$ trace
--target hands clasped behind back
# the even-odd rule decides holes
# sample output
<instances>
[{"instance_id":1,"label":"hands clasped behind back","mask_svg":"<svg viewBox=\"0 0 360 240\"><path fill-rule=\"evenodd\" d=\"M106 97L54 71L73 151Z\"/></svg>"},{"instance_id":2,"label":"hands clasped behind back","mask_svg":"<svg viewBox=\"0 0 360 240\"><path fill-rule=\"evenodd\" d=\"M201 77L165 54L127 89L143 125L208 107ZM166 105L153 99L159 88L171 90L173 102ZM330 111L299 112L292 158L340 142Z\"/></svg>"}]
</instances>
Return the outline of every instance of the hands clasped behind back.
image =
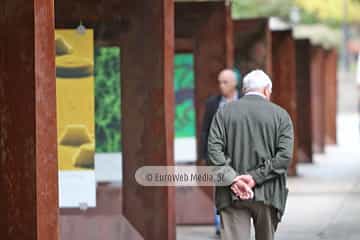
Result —
<instances>
[{"instance_id":1,"label":"hands clasped behind back","mask_svg":"<svg viewBox=\"0 0 360 240\"><path fill-rule=\"evenodd\" d=\"M254 196L252 189L255 185L256 184L254 180L251 175L246 175L248 174L244 175L240 175L234 178L230 188L235 195L241 199L244 200L252 199Z\"/></svg>"}]
</instances>

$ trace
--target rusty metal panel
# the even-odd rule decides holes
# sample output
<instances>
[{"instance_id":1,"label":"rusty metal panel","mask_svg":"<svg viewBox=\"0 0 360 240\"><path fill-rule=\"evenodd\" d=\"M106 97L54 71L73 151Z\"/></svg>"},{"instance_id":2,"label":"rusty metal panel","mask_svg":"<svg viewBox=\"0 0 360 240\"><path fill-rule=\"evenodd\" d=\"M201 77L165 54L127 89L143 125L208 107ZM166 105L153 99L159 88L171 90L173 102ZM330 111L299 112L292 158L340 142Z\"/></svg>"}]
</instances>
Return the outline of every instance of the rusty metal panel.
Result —
<instances>
[{"instance_id":1,"label":"rusty metal panel","mask_svg":"<svg viewBox=\"0 0 360 240\"><path fill-rule=\"evenodd\" d=\"M200 140L203 117L205 110L205 101L209 96L219 94L218 83L217 79L219 72L225 68L229 68L233 66L233 51L232 38L228 37L232 30L232 22L229 7L225 6L224 2L213 2L213 7L208 7L209 16L206 22L197 33L196 36L194 52L195 58L195 90L196 126L196 132L198 157L200 148L199 146ZM209 212L213 215L213 203L203 201L198 203L208 207L208 213L199 212L197 213L207 217ZM214 193L214 189L211 187L200 187L210 199L213 199ZM208 218L208 221L202 223L207 224L213 222L213 218ZM202 159L197 159L199 164L203 164Z\"/></svg>"},{"instance_id":2,"label":"rusty metal panel","mask_svg":"<svg viewBox=\"0 0 360 240\"><path fill-rule=\"evenodd\" d=\"M0 224L1 238L6 240L10 239L39 240L58 239L58 203L56 119L55 73L54 18L52 1L39 0L27 1L9 0L2 4L6 13L0 16L2 31L0 39L0 68L0 185L1 189L0 206Z\"/></svg>"},{"instance_id":3,"label":"rusty metal panel","mask_svg":"<svg viewBox=\"0 0 360 240\"><path fill-rule=\"evenodd\" d=\"M262 69L270 75L272 71L271 66L271 37L267 18L256 18L254 19L234 20L233 23L234 49L234 61L235 66L241 73L241 75L245 75L252 70L257 69Z\"/></svg>"},{"instance_id":4,"label":"rusty metal panel","mask_svg":"<svg viewBox=\"0 0 360 240\"><path fill-rule=\"evenodd\" d=\"M132 14L132 10L135 8L141 9L142 5L137 4L136 2L111 0L101 1L77 0L78 1L68 0L59 0L55 2L55 22L56 28L75 28L79 25L79 21L82 21L86 27L94 29L94 37L96 41L96 45L107 46L118 46L125 42L127 34L131 31L132 26L130 23L130 18Z\"/></svg>"},{"instance_id":5,"label":"rusty metal panel","mask_svg":"<svg viewBox=\"0 0 360 240\"><path fill-rule=\"evenodd\" d=\"M205 225L203 224L212 225L214 222L214 207L213 198L209 197L206 191L202 188L194 186L182 187L181 186L176 188L176 223L179 225L187 225L191 224L198 225Z\"/></svg>"},{"instance_id":6,"label":"rusty metal panel","mask_svg":"<svg viewBox=\"0 0 360 240\"><path fill-rule=\"evenodd\" d=\"M60 233L61 239L67 240L88 239L104 239L108 240L129 239L139 240L143 238L122 214L122 188L120 183L118 184L100 184L97 186L96 193L97 198L96 201L97 205L96 208L90 208L85 211L73 208L60 209Z\"/></svg>"},{"instance_id":7,"label":"rusty metal panel","mask_svg":"<svg viewBox=\"0 0 360 240\"><path fill-rule=\"evenodd\" d=\"M145 239L153 240L158 239L175 239L175 191L173 187L143 187L136 183L134 178L135 172L139 167L150 165L174 165L173 153L174 137L174 99L173 76L174 46L174 2L165 0L154 0L150 1L136 0L130 0L133 5L131 20L131 29L122 47L121 61L122 67L121 77L122 81L121 93L122 99L122 117L123 169L123 213L126 218Z\"/></svg>"},{"instance_id":8,"label":"rusty metal panel","mask_svg":"<svg viewBox=\"0 0 360 240\"><path fill-rule=\"evenodd\" d=\"M331 49L326 51L325 56L325 82L324 86L325 90L325 106L326 116L325 139L325 144L337 144L337 124L336 120L337 110L337 61L338 55L336 49Z\"/></svg>"},{"instance_id":9,"label":"rusty metal panel","mask_svg":"<svg viewBox=\"0 0 360 240\"><path fill-rule=\"evenodd\" d=\"M291 30L284 30L282 31L273 31L271 40L272 44L272 71L273 89L272 100L279 105L286 109L290 116L294 124L294 131L295 139L293 159L288 170L289 175L296 175L296 168L298 155L297 151L298 149L297 112L296 103L297 99L296 94L296 77L295 54L295 45Z\"/></svg>"},{"instance_id":10,"label":"rusty metal panel","mask_svg":"<svg viewBox=\"0 0 360 240\"><path fill-rule=\"evenodd\" d=\"M232 23L230 6L225 6L224 1L212 2L202 2L175 2L175 22L176 50L180 52L193 52L195 65L195 98L196 120L196 133L198 147L200 142L200 134L206 99L211 95L219 94L217 77L220 71L225 68L233 66L233 46ZM178 204L178 209L182 209L187 212L178 213L181 215L177 218L178 223L183 224L211 224L213 221L213 188L207 187L200 187L205 196L194 188L188 188L187 195L187 199L197 199L200 201L193 201L194 206L198 206L191 209L186 209L184 204ZM196 159L199 166L205 163L201 159ZM201 148L197 147L198 151Z\"/></svg>"},{"instance_id":11,"label":"rusty metal panel","mask_svg":"<svg viewBox=\"0 0 360 240\"><path fill-rule=\"evenodd\" d=\"M313 161L312 156L312 120L311 109L312 105L311 92L310 69L310 64L311 64L310 58L311 44L309 39L299 39L295 41L296 47L296 80L297 102L298 106L302 106L297 108L298 139L298 161L311 163Z\"/></svg>"},{"instance_id":12,"label":"rusty metal panel","mask_svg":"<svg viewBox=\"0 0 360 240\"><path fill-rule=\"evenodd\" d=\"M178 53L192 53L194 49L194 39L192 38L176 38L175 41L175 52Z\"/></svg>"},{"instance_id":13,"label":"rusty metal panel","mask_svg":"<svg viewBox=\"0 0 360 240\"><path fill-rule=\"evenodd\" d=\"M227 67L233 67L233 55L232 45L227 37L232 31L232 22L227 19L231 17L229 11L223 2L212 2L209 8L204 8L209 11L209 16L206 22L197 33L196 36L194 53L195 57L195 95L196 117L196 125L197 141L199 144L201 133L200 135L204 111L205 101L209 96L219 94L219 90L217 78L220 71Z\"/></svg>"},{"instance_id":14,"label":"rusty metal panel","mask_svg":"<svg viewBox=\"0 0 360 240\"><path fill-rule=\"evenodd\" d=\"M176 38L188 38L193 39L198 33L204 26L212 15L216 8L221 5L224 6L224 3L209 2L203 1L205 2L175 2L175 32Z\"/></svg>"},{"instance_id":15,"label":"rusty metal panel","mask_svg":"<svg viewBox=\"0 0 360 240\"><path fill-rule=\"evenodd\" d=\"M317 153L323 153L325 144L325 110L324 73L324 56L325 52L323 48L319 46L311 46L311 81L312 115L312 119L313 143L313 151Z\"/></svg>"},{"instance_id":16,"label":"rusty metal panel","mask_svg":"<svg viewBox=\"0 0 360 240\"><path fill-rule=\"evenodd\" d=\"M101 184L97 186L97 204L96 208L90 208L85 211L78 209L60 209L60 239L68 240L87 239L101 239L106 238L106 240L131 239L144 239L122 214L122 188L120 183L118 184ZM213 224L214 212L212 201L199 187L176 187L176 224L189 224L189 221L195 224L202 224L205 222ZM209 203L213 208L208 209ZM208 218L212 220L211 222L208 222ZM198 202L203 204L194 204Z\"/></svg>"}]
</instances>

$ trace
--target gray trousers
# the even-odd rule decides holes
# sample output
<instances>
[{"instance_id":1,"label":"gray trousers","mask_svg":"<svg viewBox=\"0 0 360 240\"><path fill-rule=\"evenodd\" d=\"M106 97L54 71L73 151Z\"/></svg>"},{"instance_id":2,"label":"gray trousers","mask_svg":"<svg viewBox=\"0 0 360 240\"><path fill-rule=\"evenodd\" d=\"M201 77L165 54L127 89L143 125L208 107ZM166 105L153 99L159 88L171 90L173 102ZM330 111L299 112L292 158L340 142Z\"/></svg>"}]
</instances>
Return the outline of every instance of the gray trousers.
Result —
<instances>
[{"instance_id":1,"label":"gray trousers","mask_svg":"<svg viewBox=\"0 0 360 240\"><path fill-rule=\"evenodd\" d=\"M276 217L276 209L271 206L264 204L260 202L248 201L235 201L232 205L224 209L220 210L221 229L221 240L250 240L251 224L251 219L252 217L255 230L255 236L256 240L274 240L274 234L276 230L278 221Z\"/></svg>"}]
</instances>

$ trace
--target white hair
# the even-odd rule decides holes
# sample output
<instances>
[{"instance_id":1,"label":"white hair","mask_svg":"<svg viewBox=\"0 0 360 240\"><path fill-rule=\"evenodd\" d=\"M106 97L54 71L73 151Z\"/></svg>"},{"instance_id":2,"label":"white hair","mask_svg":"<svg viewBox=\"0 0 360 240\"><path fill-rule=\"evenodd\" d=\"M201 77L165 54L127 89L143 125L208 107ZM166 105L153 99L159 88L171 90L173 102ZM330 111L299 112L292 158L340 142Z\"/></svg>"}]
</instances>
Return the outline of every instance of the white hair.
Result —
<instances>
[{"instance_id":1,"label":"white hair","mask_svg":"<svg viewBox=\"0 0 360 240\"><path fill-rule=\"evenodd\" d=\"M257 69L252 71L246 75L245 76L243 80L243 90L246 92L252 90L257 90L259 89L268 87L271 91L272 87L272 82L270 78L264 71Z\"/></svg>"}]
</instances>

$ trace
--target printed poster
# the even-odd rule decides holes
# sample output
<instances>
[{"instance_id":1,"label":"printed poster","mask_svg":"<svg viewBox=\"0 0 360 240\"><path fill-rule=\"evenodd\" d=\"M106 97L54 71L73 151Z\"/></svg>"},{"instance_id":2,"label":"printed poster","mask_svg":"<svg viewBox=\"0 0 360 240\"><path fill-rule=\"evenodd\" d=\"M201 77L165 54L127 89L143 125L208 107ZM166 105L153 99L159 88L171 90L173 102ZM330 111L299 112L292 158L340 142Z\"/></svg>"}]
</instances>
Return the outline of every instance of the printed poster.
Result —
<instances>
[{"instance_id":1,"label":"printed poster","mask_svg":"<svg viewBox=\"0 0 360 240\"><path fill-rule=\"evenodd\" d=\"M90 29L80 32L75 29L57 29L55 32L56 52L56 83L57 105L58 160L59 174L59 201L60 207L66 208L73 207L96 207L96 187L94 166L95 144L95 108L94 104L95 100L94 91L94 50L93 30Z\"/></svg>"}]
</instances>

